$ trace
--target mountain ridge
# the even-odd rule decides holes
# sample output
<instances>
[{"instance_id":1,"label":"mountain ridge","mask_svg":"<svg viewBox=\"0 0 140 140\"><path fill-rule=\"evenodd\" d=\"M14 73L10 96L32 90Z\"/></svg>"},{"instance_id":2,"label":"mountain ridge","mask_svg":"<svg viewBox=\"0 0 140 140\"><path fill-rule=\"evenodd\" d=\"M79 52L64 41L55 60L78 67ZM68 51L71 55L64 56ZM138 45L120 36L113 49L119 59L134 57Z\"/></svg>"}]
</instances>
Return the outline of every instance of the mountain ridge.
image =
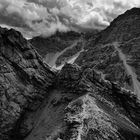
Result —
<instances>
[{"instance_id":1,"label":"mountain ridge","mask_svg":"<svg viewBox=\"0 0 140 140\"><path fill-rule=\"evenodd\" d=\"M93 67L99 71L109 80L120 83L123 87L124 82L125 83L124 87L129 89L132 90L134 85L133 84L132 79L133 79L131 74L127 74L127 70L118 52L116 49L114 44L117 43L119 44L118 47L121 52L126 58L126 64L131 67L132 70L138 80L140 75L139 72L139 65L140 61L139 56L139 47L140 27L139 25L140 21L139 15L140 11L140 8L134 8L130 10L119 16L111 23L111 25L97 35L97 37L91 37L84 48L86 51L81 53L81 57L80 55L75 62L79 65L86 67ZM139 80L137 81L140 82Z\"/></svg>"}]
</instances>

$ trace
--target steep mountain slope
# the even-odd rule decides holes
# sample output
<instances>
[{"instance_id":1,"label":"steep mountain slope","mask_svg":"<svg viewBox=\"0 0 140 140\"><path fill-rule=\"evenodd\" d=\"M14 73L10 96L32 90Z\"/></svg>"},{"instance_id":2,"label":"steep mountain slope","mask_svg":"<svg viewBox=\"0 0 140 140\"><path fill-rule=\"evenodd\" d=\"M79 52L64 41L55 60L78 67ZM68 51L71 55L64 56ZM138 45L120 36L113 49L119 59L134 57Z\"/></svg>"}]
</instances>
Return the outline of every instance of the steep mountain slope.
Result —
<instances>
[{"instance_id":1,"label":"steep mountain slope","mask_svg":"<svg viewBox=\"0 0 140 140\"><path fill-rule=\"evenodd\" d=\"M139 139L140 131L140 104L134 95L129 91L125 90L114 84L107 81L102 80L100 74L91 69L87 69L83 70L79 67L75 65L66 64L58 74L57 77L57 82L54 89L50 93L42 105L37 111L27 112L26 113L23 121L18 128L17 134L21 134L26 140L39 140L37 139L46 140L56 140L54 139L63 140L120 140L134 140ZM26 132L22 133L25 128Z\"/></svg>"},{"instance_id":2,"label":"steep mountain slope","mask_svg":"<svg viewBox=\"0 0 140 140\"><path fill-rule=\"evenodd\" d=\"M133 91L137 91L137 92L134 93L138 95L136 96L140 96L140 92L138 91L140 87L140 83L139 79L140 75L139 70L140 72L140 49L139 45L140 33L140 9L138 8L134 8L130 10L129 10L114 20L109 27L103 31L99 33L96 37L89 37L89 38L86 44L87 44L84 48L85 51L81 53L81 55L77 58L76 63L84 67L91 67L99 71L100 71L104 78L111 81L116 82L122 86ZM116 46L117 43L117 48Z\"/></svg>"},{"instance_id":3,"label":"steep mountain slope","mask_svg":"<svg viewBox=\"0 0 140 140\"><path fill-rule=\"evenodd\" d=\"M46 63L52 67L56 69L61 69L67 61L69 63L74 63L74 62L76 59L84 49L85 44L90 37L96 36L99 31L98 30L94 30L94 31L86 33L79 33L72 31L70 31L66 33L62 33L58 32L50 37L41 37L41 36L33 38L34 39L29 40L32 45L34 46L37 51L43 58Z\"/></svg>"},{"instance_id":4,"label":"steep mountain slope","mask_svg":"<svg viewBox=\"0 0 140 140\"><path fill-rule=\"evenodd\" d=\"M122 21L130 18L136 12L137 19L139 18L138 13L139 9L132 9L124 14L117 18L112 25L102 32L95 35L87 35L80 37L81 48L82 50L76 58L76 64L65 64L61 70L54 70L46 64L28 41L22 37L20 33L14 30L0 29L0 35L1 39L0 44L0 56L1 60L0 64L1 68L0 81L0 139L3 140L140 140L140 101L132 91L139 91L139 54L139 37L134 32L135 26L129 32L131 36L128 41L122 39L124 33L120 28L127 25ZM113 38L112 34L116 34L121 34L121 38L117 40ZM65 50L66 58L68 52L73 53L70 48ZM132 22L127 21L127 23L131 28ZM139 29L140 24L136 24ZM120 29L120 33L116 31ZM134 38L132 37L134 33Z\"/></svg>"}]
</instances>

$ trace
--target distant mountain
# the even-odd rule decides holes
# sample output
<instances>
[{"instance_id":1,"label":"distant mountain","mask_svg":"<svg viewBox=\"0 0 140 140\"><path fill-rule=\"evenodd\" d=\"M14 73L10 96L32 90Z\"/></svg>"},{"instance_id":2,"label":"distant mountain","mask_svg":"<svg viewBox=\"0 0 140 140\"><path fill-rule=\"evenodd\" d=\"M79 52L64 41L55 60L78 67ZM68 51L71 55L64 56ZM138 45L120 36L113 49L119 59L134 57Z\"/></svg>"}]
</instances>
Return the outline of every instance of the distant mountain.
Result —
<instances>
[{"instance_id":1,"label":"distant mountain","mask_svg":"<svg viewBox=\"0 0 140 140\"><path fill-rule=\"evenodd\" d=\"M75 45L77 41L81 38L82 34L72 31L66 32L67 33L62 33L57 31L56 34L55 34L50 37L45 37L39 36L34 38L30 40L31 43L35 48L38 52L43 58L50 66L55 66L56 64L57 58L63 54L63 52L64 52L69 48L70 48ZM65 62L60 62L59 66L62 65L60 64Z\"/></svg>"},{"instance_id":2,"label":"distant mountain","mask_svg":"<svg viewBox=\"0 0 140 140\"><path fill-rule=\"evenodd\" d=\"M34 37L34 38L30 40L31 44L33 44L33 45L39 53L41 56L45 57L46 54L51 53L61 52L62 51L73 43L73 41L79 39L81 36L82 35L76 32L70 31L71 32L64 33L58 32L50 37L41 37L43 36Z\"/></svg>"},{"instance_id":3,"label":"distant mountain","mask_svg":"<svg viewBox=\"0 0 140 140\"><path fill-rule=\"evenodd\" d=\"M37 37L29 41L28 41L18 32L12 29L11 30L0 28L0 140L140 140L140 73L140 56L139 58L140 50L139 44L140 40L140 8L134 8L121 15L112 22L111 25L101 32L93 33L79 34L74 32L62 33L57 32L56 34L49 38ZM59 65L60 70L55 69L54 65ZM56 58L52 61L51 52ZM47 59L51 66L46 65ZM70 62L65 64L64 62Z\"/></svg>"},{"instance_id":4,"label":"distant mountain","mask_svg":"<svg viewBox=\"0 0 140 140\"><path fill-rule=\"evenodd\" d=\"M67 62L71 63L72 62L79 56L80 52L82 52L85 45L86 40L88 40L92 35L92 37L96 35L99 31L95 30L94 31L90 31L82 33L78 33L73 31L65 32L67 33L62 33L57 31L56 34L55 34L50 37L45 37L39 36L34 38L30 40L30 42L38 52L43 58L46 63L53 67L58 68L62 66Z\"/></svg>"}]
</instances>

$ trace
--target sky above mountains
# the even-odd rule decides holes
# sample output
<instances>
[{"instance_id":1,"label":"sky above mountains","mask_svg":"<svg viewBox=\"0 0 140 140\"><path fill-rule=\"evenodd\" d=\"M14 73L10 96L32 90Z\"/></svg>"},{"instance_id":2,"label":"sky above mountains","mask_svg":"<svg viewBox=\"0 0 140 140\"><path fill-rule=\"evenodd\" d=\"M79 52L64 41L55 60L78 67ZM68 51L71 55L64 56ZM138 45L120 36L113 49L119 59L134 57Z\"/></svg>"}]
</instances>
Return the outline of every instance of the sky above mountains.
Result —
<instances>
[{"instance_id":1,"label":"sky above mountains","mask_svg":"<svg viewBox=\"0 0 140 140\"><path fill-rule=\"evenodd\" d=\"M55 33L56 31L57 30L65 32L70 30L85 31L97 29L103 29L109 25L111 21L115 18L120 14L133 7L140 7L140 0L0 0L0 23L1 27L14 28L22 32L22 33L25 37L29 37L36 36L41 34L45 36L49 36Z\"/></svg>"}]
</instances>

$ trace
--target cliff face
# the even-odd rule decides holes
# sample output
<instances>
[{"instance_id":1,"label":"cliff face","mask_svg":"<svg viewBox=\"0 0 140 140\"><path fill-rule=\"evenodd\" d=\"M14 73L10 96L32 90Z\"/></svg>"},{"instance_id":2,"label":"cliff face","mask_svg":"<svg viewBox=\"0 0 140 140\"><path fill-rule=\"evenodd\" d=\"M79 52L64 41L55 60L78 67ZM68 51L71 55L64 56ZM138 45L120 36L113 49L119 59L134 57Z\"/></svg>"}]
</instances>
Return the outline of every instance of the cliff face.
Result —
<instances>
[{"instance_id":1,"label":"cliff face","mask_svg":"<svg viewBox=\"0 0 140 140\"><path fill-rule=\"evenodd\" d=\"M134 16L137 22L139 18L139 9L132 9L116 19L107 29L93 36L87 35L83 36L80 39L83 45L82 52L80 52L78 57L75 62L76 64L65 64L61 70L57 71L53 71L43 60L28 41L22 37L20 33L14 30L0 29L0 112L0 139L5 140L140 140L140 102L138 98L140 85L139 87L139 35L135 28L139 29L140 24L134 21L130 20ZM128 31L131 35L127 40L122 39L127 31L123 32L122 27L125 26L128 19L127 24L135 26Z\"/></svg>"}]
</instances>

